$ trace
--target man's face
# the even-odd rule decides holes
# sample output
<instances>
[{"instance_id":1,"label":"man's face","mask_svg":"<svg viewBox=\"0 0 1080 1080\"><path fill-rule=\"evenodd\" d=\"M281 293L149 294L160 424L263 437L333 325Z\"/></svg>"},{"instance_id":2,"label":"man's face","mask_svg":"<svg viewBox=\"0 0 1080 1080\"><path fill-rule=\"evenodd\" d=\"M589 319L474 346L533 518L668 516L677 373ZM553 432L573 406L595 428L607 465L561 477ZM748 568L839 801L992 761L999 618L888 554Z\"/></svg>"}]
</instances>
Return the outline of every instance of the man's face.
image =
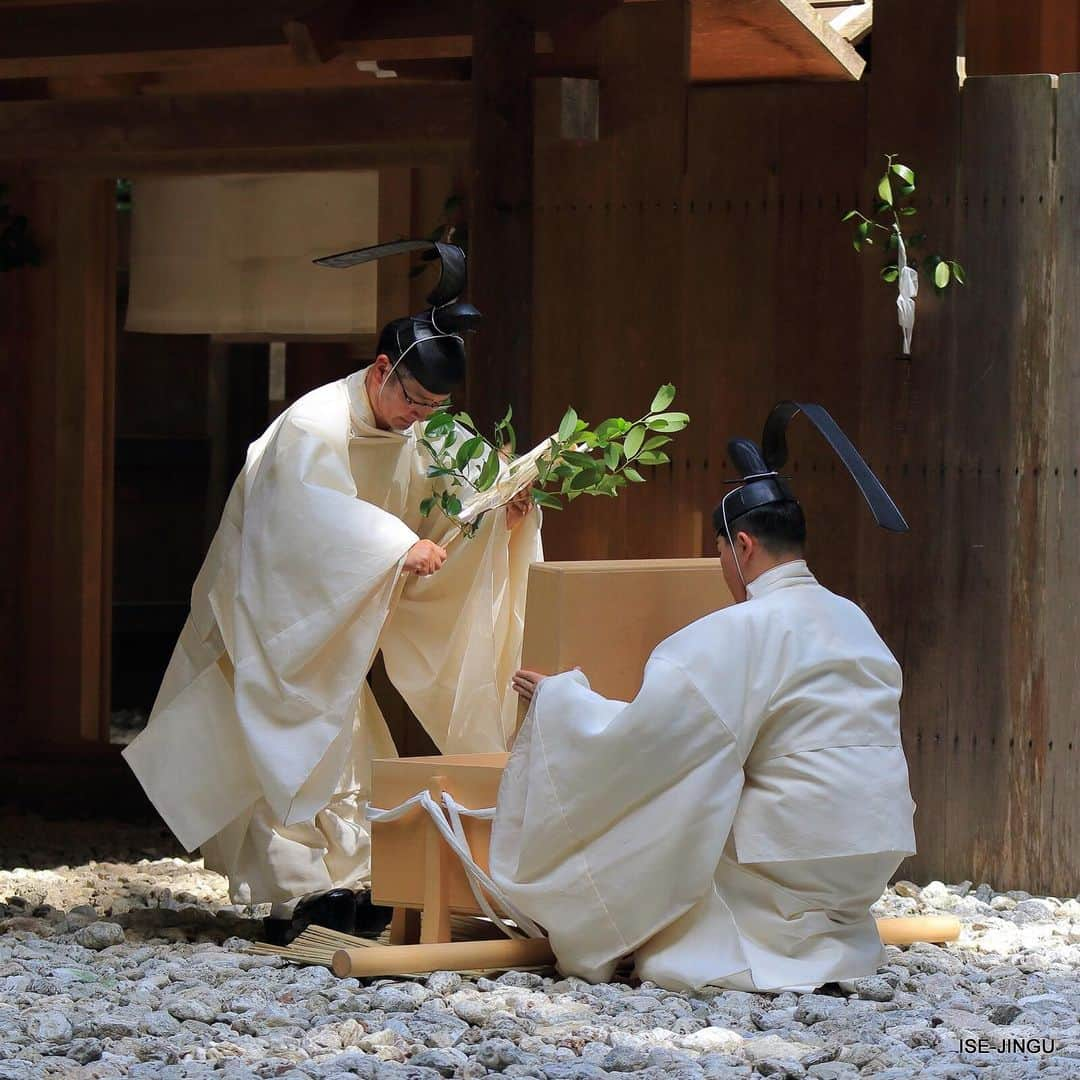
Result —
<instances>
[{"instance_id":1,"label":"man's face","mask_svg":"<svg viewBox=\"0 0 1080 1080\"><path fill-rule=\"evenodd\" d=\"M395 370L388 357L380 356L375 363L380 377L379 389L371 401L377 420L381 420L390 430L405 431L418 421L427 419L433 412L450 402L450 395L437 396L432 394L420 385L401 364Z\"/></svg>"},{"instance_id":2,"label":"man's face","mask_svg":"<svg viewBox=\"0 0 1080 1080\"><path fill-rule=\"evenodd\" d=\"M732 547L728 543L726 538L722 535L717 538L716 543L721 563L721 567L725 582L734 601L741 602L747 598L746 590L739 572ZM739 544L739 538L737 534L734 541Z\"/></svg>"}]
</instances>

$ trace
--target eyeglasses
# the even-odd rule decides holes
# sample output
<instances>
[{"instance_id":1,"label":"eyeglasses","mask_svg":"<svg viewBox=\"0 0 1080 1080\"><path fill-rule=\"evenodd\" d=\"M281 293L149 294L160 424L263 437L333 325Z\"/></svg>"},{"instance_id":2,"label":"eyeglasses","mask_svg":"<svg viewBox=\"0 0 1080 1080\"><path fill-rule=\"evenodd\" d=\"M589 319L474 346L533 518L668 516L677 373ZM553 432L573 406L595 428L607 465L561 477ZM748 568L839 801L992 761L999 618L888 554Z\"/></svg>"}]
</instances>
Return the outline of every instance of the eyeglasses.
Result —
<instances>
[{"instance_id":1,"label":"eyeglasses","mask_svg":"<svg viewBox=\"0 0 1080 1080\"><path fill-rule=\"evenodd\" d=\"M449 395L441 401L435 402L421 401L413 399L408 393L399 371L395 368L393 372L397 379L403 396L406 403L414 407L432 411L452 405L452 400Z\"/></svg>"}]
</instances>

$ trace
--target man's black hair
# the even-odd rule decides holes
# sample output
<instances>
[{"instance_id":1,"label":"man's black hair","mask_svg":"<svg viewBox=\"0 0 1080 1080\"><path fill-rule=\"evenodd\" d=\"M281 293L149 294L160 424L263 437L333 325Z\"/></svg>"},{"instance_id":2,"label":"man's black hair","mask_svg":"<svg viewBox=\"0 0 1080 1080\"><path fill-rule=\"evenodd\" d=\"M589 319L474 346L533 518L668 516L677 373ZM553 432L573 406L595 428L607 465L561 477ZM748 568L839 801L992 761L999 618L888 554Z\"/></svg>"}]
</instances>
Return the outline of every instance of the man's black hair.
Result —
<instances>
[{"instance_id":1,"label":"man's black hair","mask_svg":"<svg viewBox=\"0 0 1080 1080\"><path fill-rule=\"evenodd\" d=\"M739 531L748 533L761 543L770 554L776 555L803 550L807 533L804 513L799 503L794 501L783 501L763 505L747 512L727 523L733 540ZM714 529L718 537L727 538L719 506L713 516Z\"/></svg>"}]
</instances>

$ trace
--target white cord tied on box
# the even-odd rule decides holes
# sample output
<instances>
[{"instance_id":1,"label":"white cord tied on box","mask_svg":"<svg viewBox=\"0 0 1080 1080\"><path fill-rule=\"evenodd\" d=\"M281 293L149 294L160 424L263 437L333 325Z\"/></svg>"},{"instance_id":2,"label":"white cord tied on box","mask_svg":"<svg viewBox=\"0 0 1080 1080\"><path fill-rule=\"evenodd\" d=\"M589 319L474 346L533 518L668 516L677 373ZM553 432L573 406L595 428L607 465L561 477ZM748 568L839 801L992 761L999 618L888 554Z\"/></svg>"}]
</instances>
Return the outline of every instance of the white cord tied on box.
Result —
<instances>
[{"instance_id":1,"label":"white cord tied on box","mask_svg":"<svg viewBox=\"0 0 1080 1080\"><path fill-rule=\"evenodd\" d=\"M898 320L903 336L903 355L910 356L913 329L915 318L915 301L918 291L918 275L916 270L908 265L905 245L900 231L896 228L895 233L897 241L898 296L897 300Z\"/></svg>"},{"instance_id":2,"label":"white cord tied on box","mask_svg":"<svg viewBox=\"0 0 1080 1080\"><path fill-rule=\"evenodd\" d=\"M474 860L461 819L465 817L490 820L494 818L495 808L470 809L460 804L447 792L442 792L442 806L425 789L391 809L379 809L366 802L364 806L365 819L372 823L389 822L399 819L419 807L425 810L450 848L458 858L466 875L471 890L481 910L507 936L513 938L529 937L538 938L546 936L539 926L513 905L490 877ZM494 910L485 893L491 896L517 926L512 926Z\"/></svg>"}]
</instances>

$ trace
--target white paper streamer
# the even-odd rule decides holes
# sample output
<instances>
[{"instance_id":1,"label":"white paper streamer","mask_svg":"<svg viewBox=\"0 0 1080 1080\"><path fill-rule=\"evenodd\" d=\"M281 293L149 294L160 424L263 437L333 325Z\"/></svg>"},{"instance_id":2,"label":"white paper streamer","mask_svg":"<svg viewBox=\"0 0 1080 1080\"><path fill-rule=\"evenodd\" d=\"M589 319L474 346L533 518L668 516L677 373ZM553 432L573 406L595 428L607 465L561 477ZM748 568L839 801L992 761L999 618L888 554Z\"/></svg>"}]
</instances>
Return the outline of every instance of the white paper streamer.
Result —
<instances>
[{"instance_id":1,"label":"white paper streamer","mask_svg":"<svg viewBox=\"0 0 1080 1080\"><path fill-rule=\"evenodd\" d=\"M897 300L898 320L903 335L903 356L910 355L915 313L915 301L918 291L918 272L907 264L905 244L898 228L896 233L898 252L897 266L898 270L898 296Z\"/></svg>"}]
</instances>

